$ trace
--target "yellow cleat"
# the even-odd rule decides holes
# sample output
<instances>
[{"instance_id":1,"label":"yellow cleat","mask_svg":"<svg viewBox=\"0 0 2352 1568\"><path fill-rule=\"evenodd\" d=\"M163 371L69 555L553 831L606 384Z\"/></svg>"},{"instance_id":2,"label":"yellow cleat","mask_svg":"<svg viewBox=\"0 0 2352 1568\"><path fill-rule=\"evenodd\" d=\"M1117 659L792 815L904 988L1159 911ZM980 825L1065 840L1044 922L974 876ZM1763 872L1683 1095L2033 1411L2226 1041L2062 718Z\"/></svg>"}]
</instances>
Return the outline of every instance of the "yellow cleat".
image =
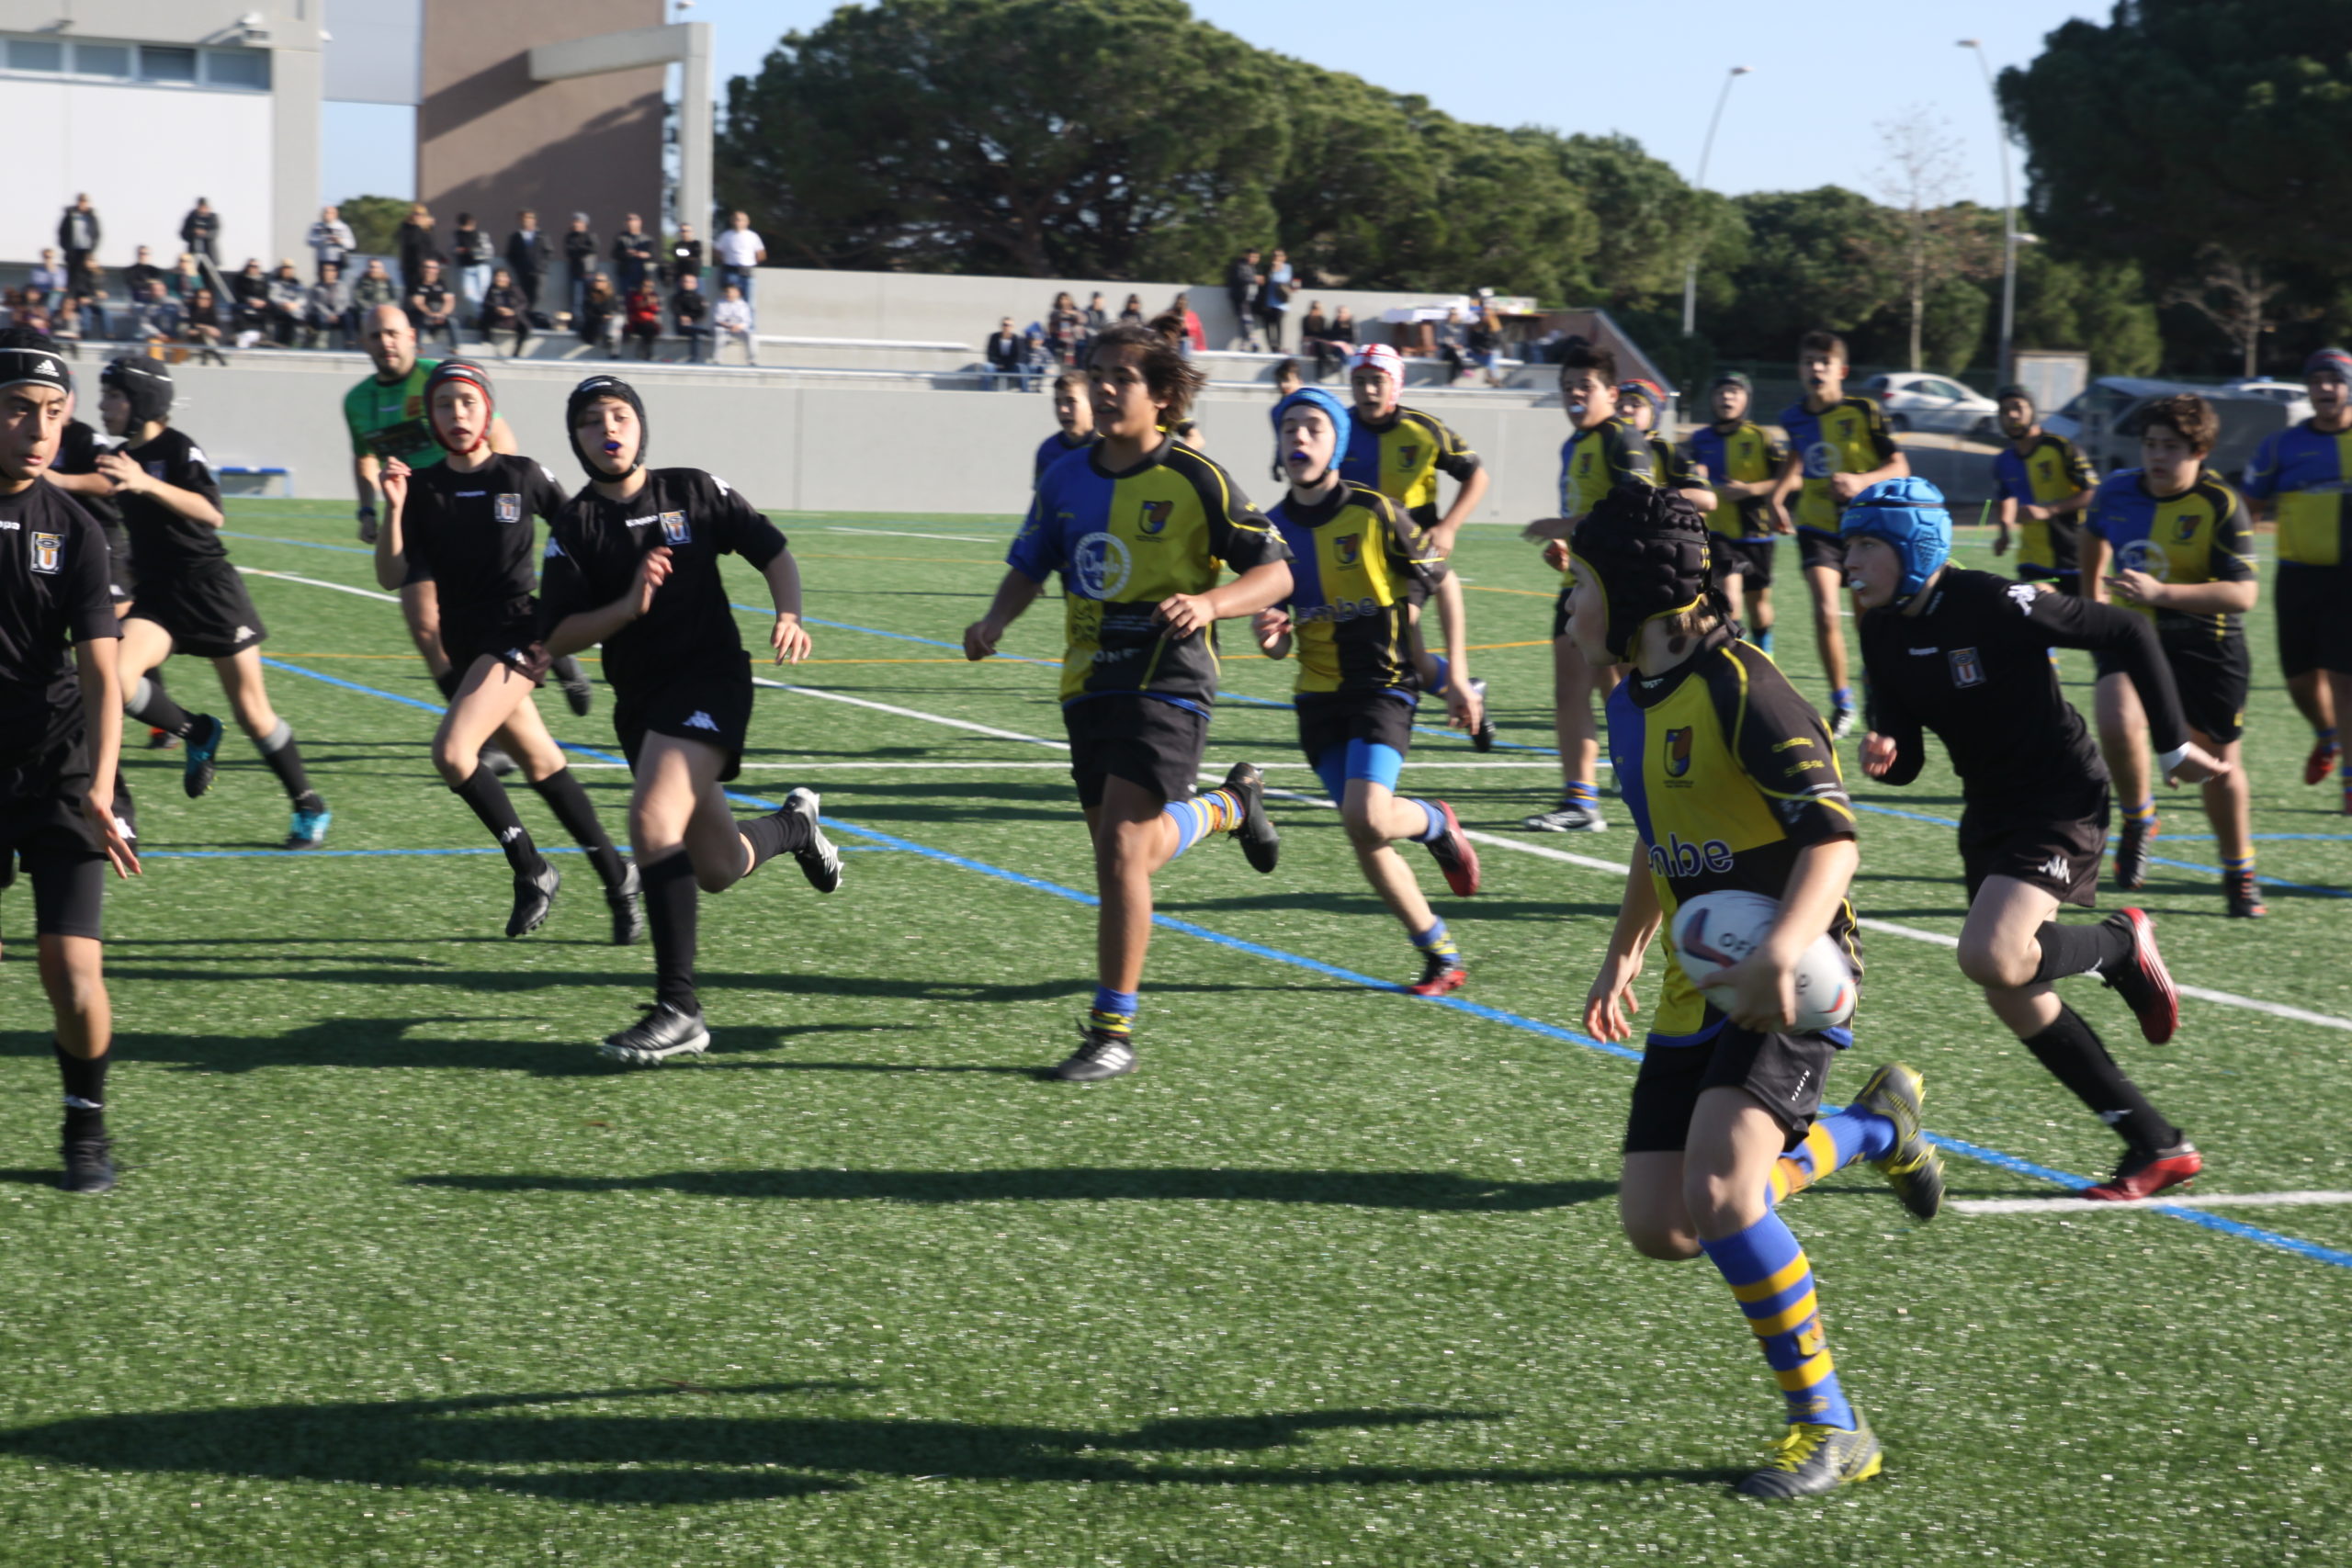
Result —
<instances>
[{"instance_id":1,"label":"yellow cleat","mask_svg":"<svg viewBox=\"0 0 2352 1568\"><path fill-rule=\"evenodd\" d=\"M1883 1467L1883 1451L1866 1420L1854 1431L1812 1423L1791 1424L1766 1467L1746 1477L1735 1489L1738 1495L1770 1500L1784 1500L1825 1494L1843 1485L1877 1476Z\"/></svg>"},{"instance_id":2,"label":"yellow cleat","mask_svg":"<svg viewBox=\"0 0 2352 1568\"><path fill-rule=\"evenodd\" d=\"M1894 1149L1886 1156L1871 1164L1883 1176L1905 1207L1923 1221L1935 1219L1944 1196L1945 1183L1942 1160L1923 1130L1924 1082L1919 1072L1903 1064L1894 1063L1878 1067L1854 1100L1852 1108L1887 1117L1895 1126L1897 1136Z\"/></svg>"}]
</instances>

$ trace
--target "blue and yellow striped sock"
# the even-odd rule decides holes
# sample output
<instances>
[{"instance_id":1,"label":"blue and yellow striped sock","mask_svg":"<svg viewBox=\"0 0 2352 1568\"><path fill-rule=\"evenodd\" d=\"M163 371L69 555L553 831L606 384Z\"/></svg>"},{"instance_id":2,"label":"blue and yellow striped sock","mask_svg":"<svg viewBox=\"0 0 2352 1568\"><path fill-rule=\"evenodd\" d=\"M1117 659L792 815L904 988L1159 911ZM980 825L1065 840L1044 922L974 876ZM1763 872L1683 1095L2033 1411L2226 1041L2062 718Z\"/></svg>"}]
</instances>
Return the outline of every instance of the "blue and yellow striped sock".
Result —
<instances>
[{"instance_id":1,"label":"blue and yellow striped sock","mask_svg":"<svg viewBox=\"0 0 2352 1568\"><path fill-rule=\"evenodd\" d=\"M1598 800L1597 786L1592 783L1582 781L1571 781L1564 786L1563 798L1565 802L1589 807L1597 807Z\"/></svg>"},{"instance_id":2,"label":"blue and yellow striped sock","mask_svg":"<svg viewBox=\"0 0 2352 1568\"><path fill-rule=\"evenodd\" d=\"M1771 1200L1774 1203L1857 1160L1883 1158L1894 1149L1897 1134L1894 1122L1884 1116L1849 1107L1843 1111L1815 1118L1800 1147L1777 1161L1771 1178Z\"/></svg>"},{"instance_id":3,"label":"blue and yellow striped sock","mask_svg":"<svg viewBox=\"0 0 2352 1568\"><path fill-rule=\"evenodd\" d=\"M2152 828L2155 821L2155 803L2152 795L2139 802L2126 807L2124 812L2126 818L2145 828Z\"/></svg>"},{"instance_id":4,"label":"blue and yellow striped sock","mask_svg":"<svg viewBox=\"0 0 2352 1568\"><path fill-rule=\"evenodd\" d=\"M1139 1006L1138 993L1116 991L1099 985L1087 1020L1090 1028L1122 1035L1132 1034Z\"/></svg>"},{"instance_id":5,"label":"blue and yellow striped sock","mask_svg":"<svg viewBox=\"0 0 2352 1568\"><path fill-rule=\"evenodd\" d=\"M1429 656L1434 671L1434 678L1429 689L1431 695L1442 695L1447 689L1450 680L1450 660L1444 656L1432 653Z\"/></svg>"},{"instance_id":6,"label":"blue and yellow striped sock","mask_svg":"<svg viewBox=\"0 0 2352 1568\"><path fill-rule=\"evenodd\" d=\"M1731 1236L1699 1243L1732 1289L1785 1396L1791 1423L1814 1423L1851 1430L1859 1424L1836 1374L1819 1315L1813 1274L1802 1247L1776 1213L1770 1211L1748 1227Z\"/></svg>"},{"instance_id":7,"label":"blue and yellow striped sock","mask_svg":"<svg viewBox=\"0 0 2352 1568\"><path fill-rule=\"evenodd\" d=\"M1183 801L1170 801L1163 808L1164 814L1174 821L1180 837L1173 856L1182 854L1204 834L1229 831L1240 825L1244 810L1238 796L1230 790L1219 787Z\"/></svg>"},{"instance_id":8,"label":"blue and yellow striped sock","mask_svg":"<svg viewBox=\"0 0 2352 1568\"><path fill-rule=\"evenodd\" d=\"M1841 687L1833 689L1831 696L1833 709L1849 709L1853 707L1853 695L1851 687Z\"/></svg>"},{"instance_id":9,"label":"blue and yellow striped sock","mask_svg":"<svg viewBox=\"0 0 2352 1568\"><path fill-rule=\"evenodd\" d=\"M1438 918L1428 931L1411 935L1412 945L1418 950L1449 958L1459 957L1458 947L1450 936L1448 928L1442 918Z\"/></svg>"},{"instance_id":10,"label":"blue and yellow striped sock","mask_svg":"<svg viewBox=\"0 0 2352 1568\"><path fill-rule=\"evenodd\" d=\"M2222 865L2226 874L2234 875L2242 874L2250 875L2254 873L2256 863L2255 857L2250 854L2245 857L2222 856Z\"/></svg>"}]
</instances>

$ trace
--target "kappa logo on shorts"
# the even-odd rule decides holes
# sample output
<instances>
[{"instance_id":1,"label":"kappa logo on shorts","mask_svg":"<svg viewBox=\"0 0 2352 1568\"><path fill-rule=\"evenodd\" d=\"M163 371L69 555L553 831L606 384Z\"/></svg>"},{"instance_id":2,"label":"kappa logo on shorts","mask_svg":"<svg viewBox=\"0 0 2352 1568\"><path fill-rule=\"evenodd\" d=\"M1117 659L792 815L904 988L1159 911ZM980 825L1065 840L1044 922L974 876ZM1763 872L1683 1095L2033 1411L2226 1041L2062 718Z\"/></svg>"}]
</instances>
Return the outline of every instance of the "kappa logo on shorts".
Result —
<instances>
[{"instance_id":1,"label":"kappa logo on shorts","mask_svg":"<svg viewBox=\"0 0 2352 1568\"><path fill-rule=\"evenodd\" d=\"M62 556L63 536L53 533L36 531L29 534L30 565L33 571L44 574L57 574L61 569Z\"/></svg>"},{"instance_id":2,"label":"kappa logo on shorts","mask_svg":"<svg viewBox=\"0 0 2352 1568\"><path fill-rule=\"evenodd\" d=\"M717 734L720 728L705 710L697 710L683 722L683 727L707 730Z\"/></svg>"},{"instance_id":3,"label":"kappa logo on shorts","mask_svg":"<svg viewBox=\"0 0 2352 1568\"><path fill-rule=\"evenodd\" d=\"M686 514L682 512L665 512L661 513L659 519L666 541L673 545L684 545L691 542L692 536Z\"/></svg>"},{"instance_id":4,"label":"kappa logo on shorts","mask_svg":"<svg viewBox=\"0 0 2352 1568\"><path fill-rule=\"evenodd\" d=\"M1169 500L1156 500L1142 502L1138 527L1145 536L1157 536L1162 533L1172 517L1173 502Z\"/></svg>"},{"instance_id":5,"label":"kappa logo on shorts","mask_svg":"<svg viewBox=\"0 0 2352 1568\"><path fill-rule=\"evenodd\" d=\"M1971 648L1952 649L1948 656L1954 684L1959 687L1971 687L1985 683L1986 676L1977 649Z\"/></svg>"},{"instance_id":6,"label":"kappa logo on shorts","mask_svg":"<svg viewBox=\"0 0 2352 1568\"><path fill-rule=\"evenodd\" d=\"M255 635L250 626L240 625L233 631L232 640L241 642L252 637Z\"/></svg>"},{"instance_id":7,"label":"kappa logo on shorts","mask_svg":"<svg viewBox=\"0 0 2352 1568\"><path fill-rule=\"evenodd\" d=\"M494 499L494 519L501 524L512 524L519 521L522 516L522 498L519 492L501 492Z\"/></svg>"},{"instance_id":8,"label":"kappa logo on shorts","mask_svg":"<svg viewBox=\"0 0 2352 1568\"><path fill-rule=\"evenodd\" d=\"M2041 875L2054 881L2064 881L2069 879L2069 868L2065 857L2060 853L2054 853L2038 868Z\"/></svg>"}]
</instances>

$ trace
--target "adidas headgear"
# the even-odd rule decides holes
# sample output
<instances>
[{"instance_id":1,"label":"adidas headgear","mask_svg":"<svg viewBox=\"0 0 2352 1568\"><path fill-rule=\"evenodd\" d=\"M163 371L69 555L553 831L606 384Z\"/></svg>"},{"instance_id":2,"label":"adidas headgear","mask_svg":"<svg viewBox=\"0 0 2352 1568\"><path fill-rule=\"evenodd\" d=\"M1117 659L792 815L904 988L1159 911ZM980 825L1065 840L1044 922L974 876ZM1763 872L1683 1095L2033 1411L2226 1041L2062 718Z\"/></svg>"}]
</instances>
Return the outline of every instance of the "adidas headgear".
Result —
<instances>
[{"instance_id":1,"label":"adidas headgear","mask_svg":"<svg viewBox=\"0 0 2352 1568\"><path fill-rule=\"evenodd\" d=\"M130 407L132 431L148 422L167 420L173 401L174 383L167 365L141 355L123 355L109 362L100 374L101 387L120 392Z\"/></svg>"},{"instance_id":2,"label":"adidas headgear","mask_svg":"<svg viewBox=\"0 0 2352 1568\"><path fill-rule=\"evenodd\" d=\"M636 414L639 427L639 440L635 467L643 468L650 438L644 406L636 389L619 377L598 373L578 383L568 397L565 414L568 440L592 479L609 479L615 477L594 464L581 447L578 423L582 412L593 402L605 398L616 399L628 404Z\"/></svg>"},{"instance_id":3,"label":"adidas headgear","mask_svg":"<svg viewBox=\"0 0 2352 1568\"><path fill-rule=\"evenodd\" d=\"M1949 559L1953 524L1941 491L1931 482L1914 476L1881 481L1861 491L1849 505L1840 521L1841 537L1875 537L1889 546L1902 560L1903 573L1894 603L1898 607L1907 603Z\"/></svg>"},{"instance_id":4,"label":"adidas headgear","mask_svg":"<svg viewBox=\"0 0 2352 1568\"><path fill-rule=\"evenodd\" d=\"M1713 599L1718 615L1726 613L1712 580L1708 527L1694 505L1680 493L1631 479L1615 487L1579 522L1570 540L1570 554L1600 587L1606 608L1603 645L1617 660L1631 660L1642 626L1654 619L1695 609Z\"/></svg>"},{"instance_id":5,"label":"adidas headgear","mask_svg":"<svg viewBox=\"0 0 2352 1568\"><path fill-rule=\"evenodd\" d=\"M0 389L28 383L52 387L70 394L74 390L71 374L62 356L52 349L11 346L0 349Z\"/></svg>"}]
</instances>

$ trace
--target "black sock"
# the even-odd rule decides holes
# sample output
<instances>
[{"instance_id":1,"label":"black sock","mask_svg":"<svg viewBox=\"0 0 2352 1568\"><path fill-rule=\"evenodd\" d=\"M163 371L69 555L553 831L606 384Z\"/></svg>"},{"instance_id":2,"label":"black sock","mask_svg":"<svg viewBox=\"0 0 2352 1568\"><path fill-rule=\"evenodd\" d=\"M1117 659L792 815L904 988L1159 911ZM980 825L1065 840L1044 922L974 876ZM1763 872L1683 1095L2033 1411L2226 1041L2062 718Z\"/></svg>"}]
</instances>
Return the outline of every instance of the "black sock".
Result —
<instances>
[{"instance_id":1,"label":"black sock","mask_svg":"<svg viewBox=\"0 0 2352 1568\"><path fill-rule=\"evenodd\" d=\"M280 718L275 731L258 740L257 745L267 763L278 778L289 799L298 810L316 811L323 808L323 803L311 788L289 725Z\"/></svg>"},{"instance_id":2,"label":"black sock","mask_svg":"<svg viewBox=\"0 0 2352 1568\"><path fill-rule=\"evenodd\" d=\"M2136 1149L2151 1151L2170 1147L2181 1141L2181 1134L2122 1073L2091 1027L2069 1008L2063 1007L2059 1018L2048 1028L2022 1043L2060 1082Z\"/></svg>"},{"instance_id":3,"label":"black sock","mask_svg":"<svg viewBox=\"0 0 2352 1568\"><path fill-rule=\"evenodd\" d=\"M586 851L588 858L608 892L619 889L625 876L625 865L583 789L567 767L536 782L532 785L573 840ZM478 769L477 777L487 776Z\"/></svg>"},{"instance_id":4,"label":"black sock","mask_svg":"<svg viewBox=\"0 0 2352 1568\"><path fill-rule=\"evenodd\" d=\"M478 764L472 774L451 790L476 813L503 851L514 871L524 875L537 873L544 863L526 829L522 823L503 785L484 767Z\"/></svg>"},{"instance_id":5,"label":"black sock","mask_svg":"<svg viewBox=\"0 0 2352 1568\"><path fill-rule=\"evenodd\" d=\"M90 1059L69 1055L53 1038L52 1043L62 1078L66 1119L70 1129L95 1132L102 1127L109 1055L103 1055Z\"/></svg>"},{"instance_id":6,"label":"black sock","mask_svg":"<svg viewBox=\"0 0 2352 1568\"><path fill-rule=\"evenodd\" d=\"M697 931L697 887L689 856L683 849L658 862L640 864L641 889L657 967L657 999L687 1013L699 1012L694 977Z\"/></svg>"},{"instance_id":7,"label":"black sock","mask_svg":"<svg viewBox=\"0 0 2352 1568\"><path fill-rule=\"evenodd\" d=\"M432 679L446 701L454 699L462 680L460 672L453 669L433 675Z\"/></svg>"},{"instance_id":8,"label":"black sock","mask_svg":"<svg viewBox=\"0 0 2352 1568\"><path fill-rule=\"evenodd\" d=\"M576 657L568 655L556 658L550 661L549 669L560 683L569 684L585 681L586 677Z\"/></svg>"},{"instance_id":9,"label":"black sock","mask_svg":"<svg viewBox=\"0 0 2352 1568\"><path fill-rule=\"evenodd\" d=\"M2041 983L2103 970L2129 955L2132 940L2129 928L2120 923L2063 926L2053 921L2042 924L2036 932L2041 957L2032 980Z\"/></svg>"},{"instance_id":10,"label":"black sock","mask_svg":"<svg viewBox=\"0 0 2352 1568\"><path fill-rule=\"evenodd\" d=\"M752 854L752 870L755 871L776 853L806 848L810 841L806 821L798 813L779 813L738 819L738 828L751 847Z\"/></svg>"},{"instance_id":11,"label":"black sock","mask_svg":"<svg viewBox=\"0 0 2352 1568\"><path fill-rule=\"evenodd\" d=\"M187 739L194 729L193 718L163 690L159 672L153 672L133 686L124 704L125 712L130 716L181 739Z\"/></svg>"}]
</instances>

